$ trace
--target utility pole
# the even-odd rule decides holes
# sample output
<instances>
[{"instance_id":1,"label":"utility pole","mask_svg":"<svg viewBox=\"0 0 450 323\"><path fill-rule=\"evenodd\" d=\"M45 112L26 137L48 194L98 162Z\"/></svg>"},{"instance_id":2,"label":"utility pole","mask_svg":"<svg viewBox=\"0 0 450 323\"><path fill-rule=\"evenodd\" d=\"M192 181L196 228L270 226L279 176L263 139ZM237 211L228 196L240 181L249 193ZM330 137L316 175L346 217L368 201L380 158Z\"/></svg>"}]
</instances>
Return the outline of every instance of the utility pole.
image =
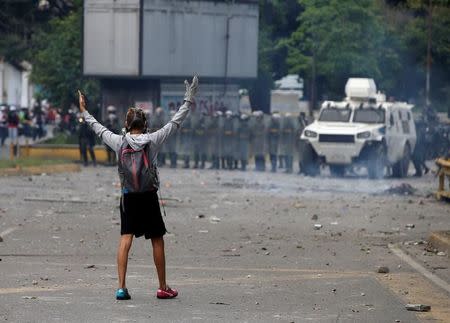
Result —
<instances>
[{"instance_id":1,"label":"utility pole","mask_svg":"<svg viewBox=\"0 0 450 323\"><path fill-rule=\"evenodd\" d=\"M430 103L430 92L431 62L431 48L432 26L432 0L428 0L428 5L427 34L427 44L426 75L426 89L425 93L426 99L426 105L427 109L429 109L431 104Z\"/></svg>"}]
</instances>

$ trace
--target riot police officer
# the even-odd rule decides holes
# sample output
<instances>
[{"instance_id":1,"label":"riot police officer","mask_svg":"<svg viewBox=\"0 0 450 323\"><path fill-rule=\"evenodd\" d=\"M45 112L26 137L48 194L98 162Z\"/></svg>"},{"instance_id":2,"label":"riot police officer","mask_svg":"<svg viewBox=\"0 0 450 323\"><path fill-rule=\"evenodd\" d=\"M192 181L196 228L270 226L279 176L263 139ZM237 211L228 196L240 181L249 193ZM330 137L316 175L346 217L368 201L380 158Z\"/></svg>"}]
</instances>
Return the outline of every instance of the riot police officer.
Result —
<instances>
[{"instance_id":1,"label":"riot police officer","mask_svg":"<svg viewBox=\"0 0 450 323\"><path fill-rule=\"evenodd\" d=\"M250 141L251 130L250 128L249 119L247 114L242 114L240 118L237 137L238 139L238 149L239 157L241 164L241 170L245 172L248 162L249 151Z\"/></svg>"},{"instance_id":2,"label":"riot police officer","mask_svg":"<svg viewBox=\"0 0 450 323\"><path fill-rule=\"evenodd\" d=\"M287 113L283 119L281 130L280 147L280 154L281 160L284 160L285 164L285 173L293 173L293 154L295 147L296 134L294 121L290 113Z\"/></svg>"},{"instance_id":3,"label":"riot police officer","mask_svg":"<svg viewBox=\"0 0 450 323\"><path fill-rule=\"evenodd\" d=\"M221 149L222 146L221 141L221 136L220 119L222 115L222 111L217 111L213 113L212 117L208 119L207 128L207 136L210 158L211 156L211 162L212 164L210 168L213 169L220 169L220 165Z\"/></svg>"},{"instance_id":4,"label":"riot police officer","mask_svg":"<svg viewBox=\"0 0 450 323\"><path fill-rule=\"evenodd\" d=\"M199 168L199 162L200 164L200 168L203 169L205 168L206 156L206 147L207 149L205 138L205 134L206 129L205 122L205 114L196 113L193 117L193 133L194 167L195 169Z\"/></svg>"},{"instance_id":5,"label":"riot police officer","mask_svg":"<svg viewBox=\"0 0 450 323\"><path fill-rule=\"evenodd\" d=\"M269 121L268 128L267 127L268 148L270 157L271 167L271 172L276 172L277 168L278 150L280 135L280 115L277 113L273 113Z\"/></svg>"},{"instance_id":6,"label":"riot police officer","mask_svg":"<svg viewBox=\"0 0 450 323\"><path fill-rule=\"evenodd\" d=\"M262 111L253 111L254 121L251 130L251 137L252 149L255 160L255 170L260 171L265 171L265 165L266 143L266 127L264 121L264 115Z\"/></svg>"},{"instance_id":7,"label":"riot police officer","mask_svg":"<svg viewBox=\"0 0 450 323\"><path fill-rule=\"evenodd\" d=\"M181 155L183 156L184 164L183 168L189 168L190 166L190 159L192 147L191 148L192 142L192 134L193 136L192 121L190 115L188 115L186 119L184 121L181 127L180 144L180 148L179 150Z\"/></svg>"},{"instance_id":8,"label":"riot police officer","mask_svg":"<svg viewBox=\"0 0 450 323\"><path fill-rule=\"evenodd\" d=\"M119 134L120 130L119 122L116 113L116 108L113 106L108 106L107 109L107 117L105 121L104 122L105 127L109 130L116 134ZM107 163L112 166L115 165L116 161L116 155L114 151L109 146L105 145L105 147L107 155Z\"/></svg>"},{"instance_id":9,"label":"riot police officer","mask_svg":"<svg viewBox=\"0 0 450 323\"><path fill-rule=\"evenodd\" d=\"M225 114L226 115L224 120L223 127L223 134L222 138L223 142L223 156L226 163L225 168L231 170L233 169L234 164L234 160L233 156L235 148L234 146L235 142L235 135L236 137L234 121L232 117L233 113L228 109Z\"/></svg>"}]
</instances>

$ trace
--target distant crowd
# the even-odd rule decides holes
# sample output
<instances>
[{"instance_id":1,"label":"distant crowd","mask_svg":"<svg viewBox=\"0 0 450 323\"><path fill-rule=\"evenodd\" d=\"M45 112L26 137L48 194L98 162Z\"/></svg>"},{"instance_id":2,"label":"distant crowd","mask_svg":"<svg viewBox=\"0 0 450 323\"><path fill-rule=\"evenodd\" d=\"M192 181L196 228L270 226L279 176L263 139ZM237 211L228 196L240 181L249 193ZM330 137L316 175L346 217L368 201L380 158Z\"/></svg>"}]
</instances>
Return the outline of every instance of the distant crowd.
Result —
<instances>
[{"instance_id":1,"label":"distant crowd","mask_svg":"<svg viewBox=\"0 0 450 323\"><path fill-rule=\"evenodd\" d=\"M49 124L54 125L55 132L60 131L67 131L68 133L75 134L77 130L77 116L75 112L70 109L66 112L52 107L37 105L32 108L19 108L13 105L0 105L0 148L5 147L8 138L8 143L12 145L14 150L14 154L18 155L19 152L17 148L20 138L24 138L29 140L30 143L47 136L47 127Z\"/></svg>"}]
</instances>

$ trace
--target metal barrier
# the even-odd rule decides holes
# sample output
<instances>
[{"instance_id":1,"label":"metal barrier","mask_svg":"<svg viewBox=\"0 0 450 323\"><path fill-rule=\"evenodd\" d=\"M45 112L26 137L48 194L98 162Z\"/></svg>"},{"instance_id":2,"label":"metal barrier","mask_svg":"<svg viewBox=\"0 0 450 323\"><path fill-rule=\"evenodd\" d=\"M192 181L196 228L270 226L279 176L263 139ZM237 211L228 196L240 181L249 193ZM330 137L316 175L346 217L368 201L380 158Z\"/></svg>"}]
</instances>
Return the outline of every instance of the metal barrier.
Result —
<instances>
[{"instance_id":1,"label":"metal barrier","mask_svg":"<svg viewBox=\"0 0 450 323\"><path fill-rule=\"evenodd\" d=\"M437 175L439 178L439 185L438 190L436 194L437 199L441 200L439 199L445 198L450 199L450 190L445 191L445 178L447 178L450 182L450 159L448 159L440 158L436 160L436 165L438 165L439 169L437 173ZM450 184L449 187L450 189Z\"/></svg>"}]
</instances>

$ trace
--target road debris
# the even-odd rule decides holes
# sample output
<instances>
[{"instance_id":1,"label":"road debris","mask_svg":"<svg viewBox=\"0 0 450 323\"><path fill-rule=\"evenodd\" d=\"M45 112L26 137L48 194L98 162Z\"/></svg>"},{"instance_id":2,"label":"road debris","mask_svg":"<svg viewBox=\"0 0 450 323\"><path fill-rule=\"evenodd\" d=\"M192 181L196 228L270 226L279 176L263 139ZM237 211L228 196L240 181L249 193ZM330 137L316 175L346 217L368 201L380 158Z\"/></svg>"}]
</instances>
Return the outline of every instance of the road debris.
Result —
<instances>
[{"instance_id":1,"label":"road debris","mask_svg":"<svg viewBox=\"0 0 450 323\"><path fill-rule=\"evenodd\" d=\"M230 304L222 302L211 302L208 304L215 305L228 305L226 306L230 305Z\"/></svg>"},{"instance_id":2,"label":"road debris","mask_svg":"<svg viewBox=\"0 0 450 323\"><path fill-rule=\"evenodd\" d=\"M90 201L82 200L78 198L66 199L49 198L33 197L26 197L25 196L24 201L37 202L49 202L54 203L52 202L67 203L77 203L81 204L90 203L97 203L97 201Z\"/></svg>"},{"instance_id":3,"label":"road debris","mask_svg":"<svg viewBox=\"0 0 450 323\"><path fill-rule=\"evenodd\" d=\"M427 312L431 310L431 306L422 304L408 304L404 307L409 311L426 312Z\"/></svg>"},{"instance_id":4,"label":"road debris","mask_svg":"<svg viewBox=\"0 0 450 323\"><path fill-rule=\"evenodd\" d=\"M409 184L407 183L402 183L397 185L393 185L388 189L383 192L386 194L392 195L390 194L399 195L413 195L415 194L417 190Z\"/></svg>"},{"instance_id":5,"label":"road debris","mask_svg":"<svg viewBox=\"0 0 450 323\"><path fill-rule=\"evenodd\" d=\"M213 216L212 215L209 219L210 222L213 223L217 223L221 221L221 219L217 217Z\"/></svg>"},{"instance_id":6,"label":"road debris","mask_svg":"<svg viewBox=\"0 0 450 323\"><path fill-rule=\"evenodd\" d=\"M306 208L307 207L303 204L299 202L295 202L293 205L293 207L298 209L302 208Z\"/></svg>"}]
</instances>

